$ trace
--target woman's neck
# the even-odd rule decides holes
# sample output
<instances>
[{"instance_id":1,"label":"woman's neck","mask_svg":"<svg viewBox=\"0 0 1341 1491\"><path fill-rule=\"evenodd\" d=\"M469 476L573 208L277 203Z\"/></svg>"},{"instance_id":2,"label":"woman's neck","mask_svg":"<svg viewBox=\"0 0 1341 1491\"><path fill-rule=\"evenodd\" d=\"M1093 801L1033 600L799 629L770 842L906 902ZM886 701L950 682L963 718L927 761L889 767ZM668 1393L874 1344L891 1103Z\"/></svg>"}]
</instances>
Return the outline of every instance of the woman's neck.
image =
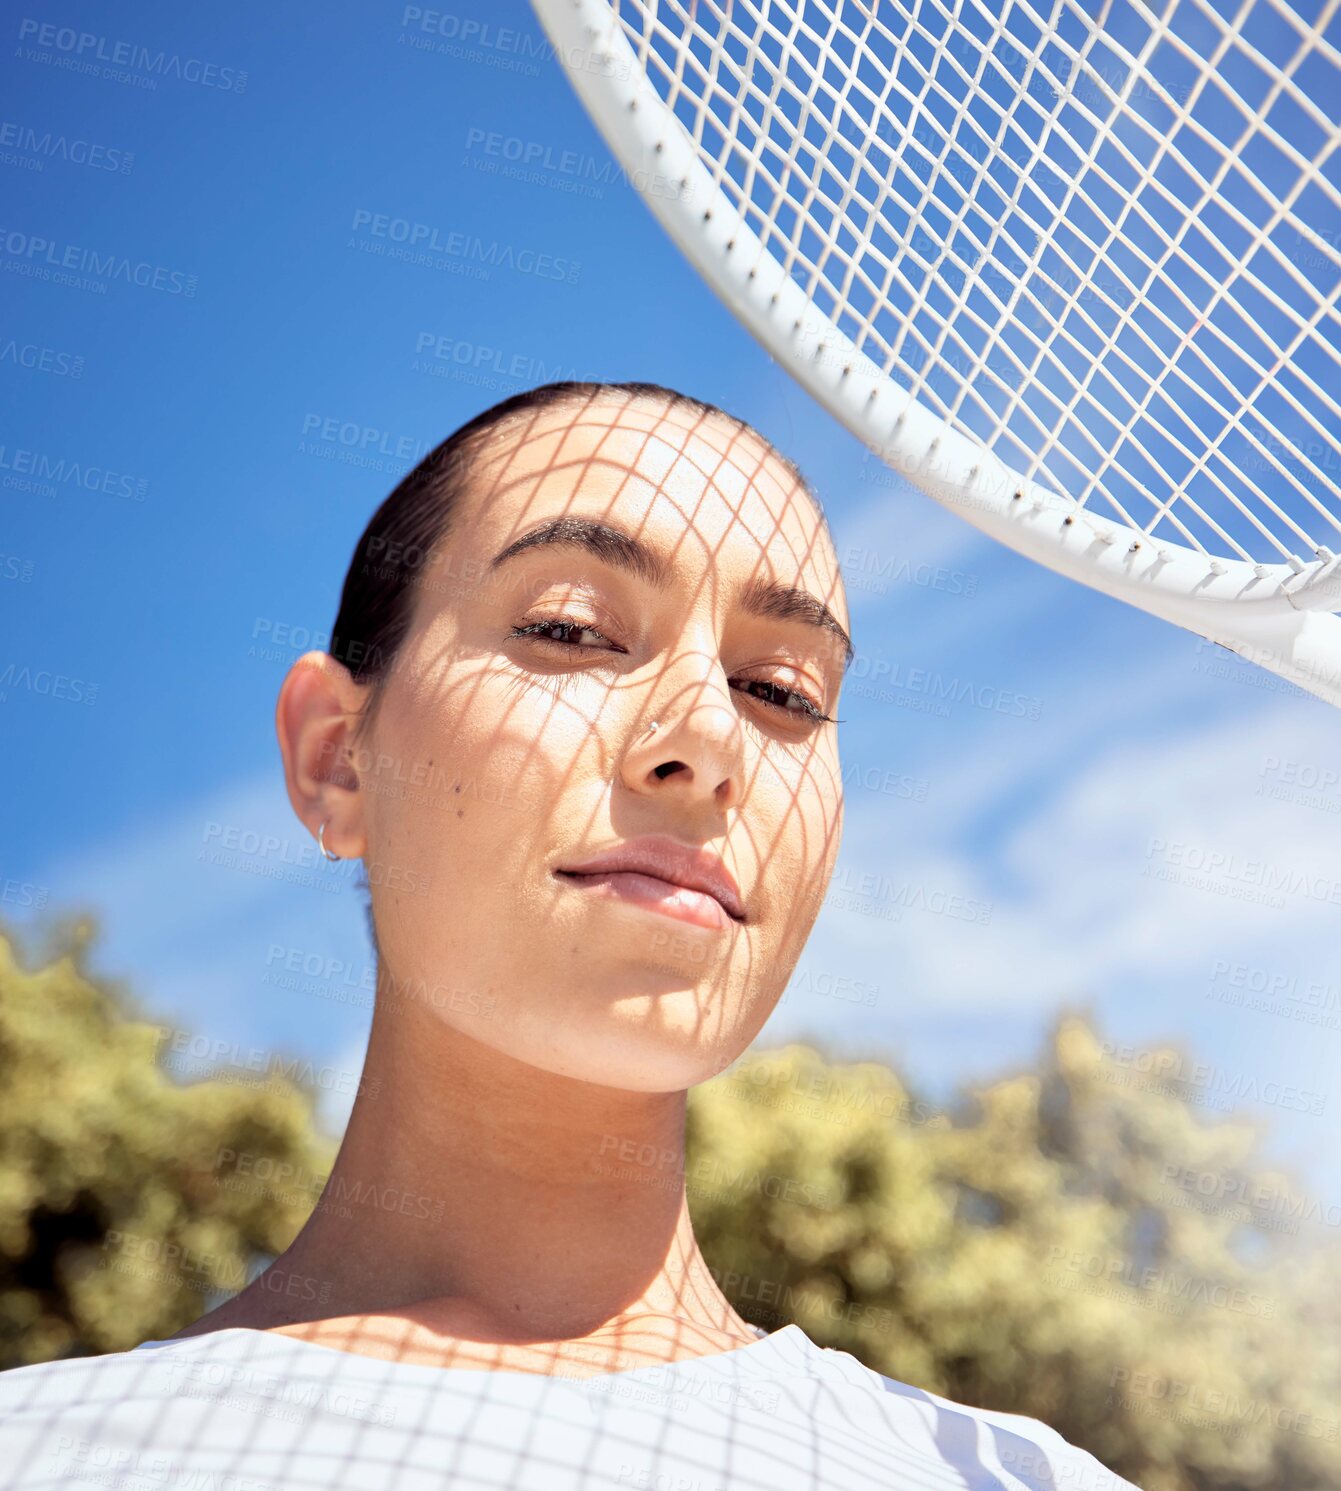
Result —
<instances>
[{"instance_id":1,"label":"woman's neck","mask_svg":"<svg viewBox=\"0 0 1341 1491\"><path fill-rule=\"evenodd\" d=\"M536 1070L429 1019L416 1022L402 1008L392 1028L374 1026L360 1091L325 1191L294 1242L242 1293L198 1324L209 1330L239 1324L326 1341L359 1334L374 1350L469 1358L500 1351L519 1361L551 1359L556 1342L605 1362L626 1356L663 1362L723 1350L757 1339L720 1290L694 1239L684 1183L685 1092L647 1093L602 1087Z\"/></svg>"}]
</instances>

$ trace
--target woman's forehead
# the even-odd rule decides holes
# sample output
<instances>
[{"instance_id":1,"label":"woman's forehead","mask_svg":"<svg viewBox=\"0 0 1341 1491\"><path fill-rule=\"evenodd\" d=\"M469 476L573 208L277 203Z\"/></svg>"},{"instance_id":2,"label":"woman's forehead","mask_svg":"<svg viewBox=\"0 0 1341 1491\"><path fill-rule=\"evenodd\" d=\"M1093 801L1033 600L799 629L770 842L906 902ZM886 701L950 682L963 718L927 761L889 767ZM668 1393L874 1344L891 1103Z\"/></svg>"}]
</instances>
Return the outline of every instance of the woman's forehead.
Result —
<instances>
[{"instance_id":1,"label":"woman's forehead","mask_svg":"<svg viewBox=\"0 0 1341 1491\"><path fill-rule=\"evenodd\" d=\"M691 407L668 410L606 403L552 411L499 439L479 472L475 529L482 541L506 543L537 521L562 515L600 516L635 529L649 542L676 549L691 545L699 562L710 555L762 558L765 567L794 575L798 568L831 589L836 583L835 563L822 521L805 487L759 436L721 416L700 416Z\"/></svg>"}]
</instances>

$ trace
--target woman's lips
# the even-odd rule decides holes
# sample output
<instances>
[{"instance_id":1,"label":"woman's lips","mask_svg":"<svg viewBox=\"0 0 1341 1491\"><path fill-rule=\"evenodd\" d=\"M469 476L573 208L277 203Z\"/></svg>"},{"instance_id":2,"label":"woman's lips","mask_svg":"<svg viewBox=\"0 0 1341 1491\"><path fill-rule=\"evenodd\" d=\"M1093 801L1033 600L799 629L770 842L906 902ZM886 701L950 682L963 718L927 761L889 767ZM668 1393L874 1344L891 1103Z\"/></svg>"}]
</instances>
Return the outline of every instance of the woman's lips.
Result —
<instances>
[{"instance_id":1,"label":"woman's lips","mask_svg":"<svg viewBox=\"0 0 1341 1491\"><path fill-rule=\"evenodd\" d=\"M586 873L555 871L558 877L588 894L614 898L688 923L715 930L730 928L735 921L715 897L641 872L617 871Z\"/></svg>"}]
</instances>

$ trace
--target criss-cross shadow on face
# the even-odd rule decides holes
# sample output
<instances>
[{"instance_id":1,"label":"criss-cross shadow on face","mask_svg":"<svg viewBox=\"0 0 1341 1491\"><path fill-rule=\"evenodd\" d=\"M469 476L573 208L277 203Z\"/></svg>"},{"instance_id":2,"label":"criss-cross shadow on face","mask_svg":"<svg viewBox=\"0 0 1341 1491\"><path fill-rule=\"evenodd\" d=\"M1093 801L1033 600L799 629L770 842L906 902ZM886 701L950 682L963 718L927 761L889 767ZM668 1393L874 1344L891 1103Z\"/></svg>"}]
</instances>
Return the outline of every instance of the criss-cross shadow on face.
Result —
<instances>
[{"instance_id":1,"label":"criss-cross shadow on face","mask_svg":"<svg viewBox=\"0 0 1341 1491\"><path fill-rule=\"evenodd\" d=\"M540 411L488 444L472 468L465 501L419 580L413 619L376 721L370 758L417 762L456 779L437 805L368 795L368 855L433 888L419 897L371 886L387 983L421 987L451 968L458 983L507 1006L506 1017L461 1021L471 1034L548 1070L649 1091L687 1087L720 1071L749 1043L779 998L817 916L833 867L841 828L842 790L834 715L850 646L839 572L827 530L810 495L758 436L727 418L596 395L578 404ZM716 857L738 894L724 920L691 905L655 905L562 872L649 835Z\"/></svg>"}]
</instances>

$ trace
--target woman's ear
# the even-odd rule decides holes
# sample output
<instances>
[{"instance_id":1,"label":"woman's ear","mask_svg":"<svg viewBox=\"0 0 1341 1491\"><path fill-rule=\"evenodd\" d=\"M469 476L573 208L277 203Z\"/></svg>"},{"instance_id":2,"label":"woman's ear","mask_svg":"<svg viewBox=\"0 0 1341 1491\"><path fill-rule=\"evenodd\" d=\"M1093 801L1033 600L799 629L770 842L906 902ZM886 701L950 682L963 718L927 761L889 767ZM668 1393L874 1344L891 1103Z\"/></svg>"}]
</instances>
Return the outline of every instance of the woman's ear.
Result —
<instances>
[{"instance_id":1,"label":"woman's ear","mask_svg":"<svg viewBox=\"0 0 1341 1491\"><path fill-rule=\"evenodd\" d=\"M296 814L314 837L324 823L326 849L347 859L361 858L366 848L359 775L353 745L353 732L371 686L355 684L346 666L324 652L313 650L296 659L282 683L277 700L275 721L289 799Z\"/></svg>"}]
</instances>

